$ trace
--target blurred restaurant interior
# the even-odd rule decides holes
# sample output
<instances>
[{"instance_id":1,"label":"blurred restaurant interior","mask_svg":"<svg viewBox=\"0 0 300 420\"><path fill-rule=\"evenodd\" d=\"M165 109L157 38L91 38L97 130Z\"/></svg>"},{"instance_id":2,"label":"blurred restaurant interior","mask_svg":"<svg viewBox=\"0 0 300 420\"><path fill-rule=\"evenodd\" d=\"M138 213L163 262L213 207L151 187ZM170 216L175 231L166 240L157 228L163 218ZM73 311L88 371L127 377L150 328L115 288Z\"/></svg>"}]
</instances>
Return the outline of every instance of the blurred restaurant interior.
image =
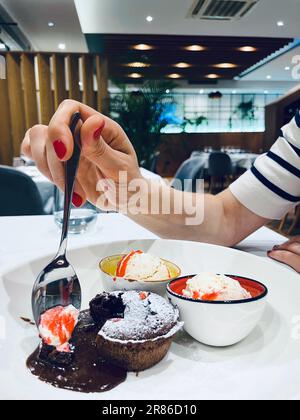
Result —
<instances>
[{"instance_id":1,"label":"blurred restaurant interior","mask_svg":"<svg viewBox=\"0 0 300 420\"><path fill-rule=\"evenodd\" d=\"M300 106L300 53L298 0L286 2L280 0L195 0L39 0L0 0L0 13L0 170L10 170L20 176L31 178L36 187L32 194L32 202L15 205L16 197L6 192L7 197L0 202L0 215L52 214L54 209L54 188L29 160L20 155L20 146L26 130L39 123L47 125L56 108L66 98L80 101L117 120L128 134L137 152L140 164L148 175L171 180L182 177L194 179L204 178L206 190L216 194L250 168L258 155L267 151L277 138L280 128L292 118ZM299 232L300 213L298 209L271 226L289 235Z\"/></svg>"}]
</instances>

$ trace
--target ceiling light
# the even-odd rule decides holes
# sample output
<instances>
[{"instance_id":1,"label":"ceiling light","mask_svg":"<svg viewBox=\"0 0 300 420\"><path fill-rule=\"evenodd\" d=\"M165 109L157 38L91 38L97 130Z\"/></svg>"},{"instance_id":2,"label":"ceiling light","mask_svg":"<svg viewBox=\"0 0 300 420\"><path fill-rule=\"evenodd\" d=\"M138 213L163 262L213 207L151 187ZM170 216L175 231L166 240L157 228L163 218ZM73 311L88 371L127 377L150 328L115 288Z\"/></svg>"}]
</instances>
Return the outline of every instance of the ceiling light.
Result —
<instances>
[{"instance_id":1,"label":"ceiling light","mask_svg":"<svg viewBox=\"0 0 300 420\"><path fill-rule=\"evenodd\" d=\"M196 52L203 51L206 49L203 46L199 45L190 45L183 48L186 49L184 50Z\"/></svg>"},{"instance_id":2,"label":"ceiling light","mask_svg":"<svg viewBox=\"0 0 300 420\"><path fill-rule=\"evenodd\" d=\"M284 22L282 21L278 21L277 24L278 27L283 27L284 26Z\"/></svg>"},{"instance_id":3,"label":"ceiling light","mask_svg":"<svg viewBox=\"0 0 300 420\"><path fill-rule=\"evenodd\" d=\"M204 90L202 89L200 89L199 94L204 94Z\"/></svg>"},{"instance_id":4,"label":"ceiling light","mask_svg":"<svg viewBox=\"0 0 300 420\"><path fill-rule=\"evenodd\" d=\"M138 79L144 77L139 73L132 73L127 76L130 78Z\"/></svg>"},{"instance_id":5,"label":"ceiling light","mask_svg":"<svg viewBox=\"0 0 300 420\"><path fill-rule=\"evenodd\" d=\"M218 79L220 76L216 74L208 74L206 77L206 78L211 79Z\"/></svg>"},{"instance_id":6,"label":"ceiling light","mask_svg":"<svg viewBox=\"0 0 300 420\"><path fill-rule=\"evenodd\" d=\"M62 43L60 43L59 45L58 43L58 48L61 50L65 50L66 48L66 44Z\"/></svg>"},{"instance_id":7,"label":"ceiling light","mask_svg":"<svg viewBox=\"0 0 300 420\"><path fill-rule=\"evenodd\" d=\"M149 15L149 16L146 17L146 21L150 23L153 21L153 17Z\"/></svg>"},{"instance_id":8,"label":"ceiling light","mask_svg":"<svg viewBox=\"0 0 300 420\"><path fill-rule=\"evenodd\" d=\"M188 68L192 67L192 65L184 62L180 62L176 64L174 64L174 67L181 68Z\"/></svg>"},{"instance_id":9,"label":"ceiling light","mask_svg":"<svg viewBox=\"0 0 300 420\"><path fill-rule=\"evenodd\" d=\"M233 94L235 95L237 92L236 90L233 90L232 93Z\"/></svg>"},{"instance_id":10,"label":"ceiling light","mask_svg":"<svg viewBox=\"0 0 300 420\"><path fill-rule=\"evenodd\" d=\"M55 26L54 22L50 22L52 21L48 22L48 27L54 27Z\"/></svg>"},{"instance_id":11,"label":"ceiling light","mask_svg":"<svg viewBox=\"0 0 300 420\"><path fill-rule=\"evenodd\" d=\"M234 68L238 67L238 65L233 63L218 63L220 64L216 64L212 67L224 69Z\"/></svg>"},{"instance_id":12,"label":"ceiling light","mask_svg":"<svg viewBox=\"0 0 300 420\"><path fill-rule=\"evenodd\" d=\"M6 44L2 43L0 43L0 50L5 50L6 48Z\"/></svg>"},{"instance_id":13,"label":"ceiling light","mask_svg":"<svg viewBox=\"0 0 300 420\"><path fill-rule=\"evenodd\" d=\"M135 68L143 68L150 67L150 64L141 62L134 62L130 63L124 64L124 66Z\"/></svg>"},{"instance_id":14,"label":"ceiling light","mask_svg":"<svg viewBox=\"0 0 300 420\"><path fill-rule=\"evenodd\" d=\"M169 94L170 92L170 90L168 89L166 89L166 94Z\"/></svg>"},{"instance_id":15,"label":"ceiling light","mask_svg":"<svg viewBox=\"0 0 300 420\"><path fill-rule=\"evenodd\" d=\"M272 76L271 75L267 75L266 77L268 80L272 79Z\"/></svg>"},{"instance_id":16,"label":"ceiling light","mask_svg":"<svg viewBox=\"0 0 300 420\"><path fill-rule=\"evenodd\" d=\"M289 71L291 69L290 66L286 66L285 69L287 71Z\"/></svg>"},{"instance_id":17,"label":"ceiling light","mask_svg":"<svg viewBox=\"0 0 300 420\"><path fill-rule=\"evenodd\" d=\"M265 89L264 94L268 94L269 92L270 91L266 90Z\"/></svg>"},{"instance_id":18,"label":"ceiling light","mask_svg":"<svg viewBox=\"0 0 300 420\"><path fill-rule=\"evenodd\" d=\"M134 45L133 48L133 49L137 50L144 51L152 50L154 47L152 45L146 44L141 43L141 44Z\"/></svg>"},{"instance_id":19,"label":"ceiling light","mask_svg":"<svg viewBox=\"0 0 300 420\"><path fill-rule=\"evenodd\" d=\"M241 46L243 47L239 47L238 50L244 52L256 52L257 50L258 49L252 46Z\"/></svg>"},{"instance_id":20,"label":"ceiling light","mask_svg":"<svg viewBox=\"0 0 300 420\"><path fill-rule=\"evenodd\" d=\"M174 79L178 79L182 77L183 76L177 73L173 73L166 76L169 78Z\"/></svg>"}]
</instances>

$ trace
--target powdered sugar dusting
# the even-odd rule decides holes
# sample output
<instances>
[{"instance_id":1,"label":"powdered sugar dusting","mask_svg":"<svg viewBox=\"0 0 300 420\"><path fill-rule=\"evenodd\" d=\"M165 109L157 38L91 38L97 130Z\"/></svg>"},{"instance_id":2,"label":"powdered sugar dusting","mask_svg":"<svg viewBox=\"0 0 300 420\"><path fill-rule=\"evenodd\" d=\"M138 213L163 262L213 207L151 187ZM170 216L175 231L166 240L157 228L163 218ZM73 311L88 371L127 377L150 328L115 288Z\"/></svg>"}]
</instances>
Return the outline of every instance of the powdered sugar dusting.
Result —
<instances>
[{"instance_id":1,"label":"powdered sugar dusting","mask_svg":"<svg viewBox=\"0 0 300 420\"><path fill-rule=\"evenodd\" d=\"M150 340L157 340L163 338L167 338L173 335L182 327L182 323L178 323L179 313L178 309L168 302L162 297L152 293L142 294L136 291L127 291L122 294L122 299L125 306L124 318L119 318L117 323L115 318L106 322L99 333L99 335L108 340L120 342L144 342ZM114 296L118 296L121 292L113 292Z\"/></svg>"}]
</instances>

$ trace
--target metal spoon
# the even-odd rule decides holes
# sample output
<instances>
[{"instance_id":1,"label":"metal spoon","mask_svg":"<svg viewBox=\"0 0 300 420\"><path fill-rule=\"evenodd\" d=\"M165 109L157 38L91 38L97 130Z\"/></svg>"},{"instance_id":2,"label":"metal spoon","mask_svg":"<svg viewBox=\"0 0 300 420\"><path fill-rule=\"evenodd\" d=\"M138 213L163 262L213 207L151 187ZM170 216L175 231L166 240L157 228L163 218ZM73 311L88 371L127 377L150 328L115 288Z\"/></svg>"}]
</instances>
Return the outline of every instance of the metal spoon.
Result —
<instances>
[{"instance_id":1,"label":"metal spoon","mask_svg":"<svg viewBox=\"0 0 300 420\"><path fill-rule=\"evenodd\" d=\"M62 232L59 249L53 260L44 269L37 278L33 287L32 296L32 311L36 325L39 326L40 322L40 317L43 313L52 308L60 305L64 307L72 304L79 311L81 304L81 289L79 281L73 267L71 266L66 257L68 232L70 213L75 180L80 158L81 152L80 130L81 126L79 122L81 118L80 113L75 113L72 117L70 127L74 140L74 151L72 157L65 164L65 186L64 209Z\"/></svg>"}]
</instances>

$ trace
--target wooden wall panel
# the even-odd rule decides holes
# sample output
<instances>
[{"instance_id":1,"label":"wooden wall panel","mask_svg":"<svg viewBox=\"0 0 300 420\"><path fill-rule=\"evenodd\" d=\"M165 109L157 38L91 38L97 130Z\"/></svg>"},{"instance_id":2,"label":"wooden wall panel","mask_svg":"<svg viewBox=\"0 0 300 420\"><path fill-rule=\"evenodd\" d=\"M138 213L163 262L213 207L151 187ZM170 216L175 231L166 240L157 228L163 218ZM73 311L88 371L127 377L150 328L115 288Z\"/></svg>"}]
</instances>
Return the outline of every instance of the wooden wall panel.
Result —
<instances>
[{"instance_id":1,"label":"wooden wall panel","mask_svg":"<svg viewBox=\"0 0 300 420\"><path fill-rule=\"evenodd\" d=\"M81 96L79 84L79 57L76 55L68 55L67 58L67 69L69 88L69 99L72 99L80 102Z\"/></svg>"},{"instance_id":2,"label":"wooden wall panel","mask_svg":"<svg viewBox=\"0 0 300 420\"><path fill-rule=\"evenodd\" d=\"M82 72L83 94L83 103L84 103L92 107L94 107L94 92L93 79L94 81L93 74L93 66L94 62L93 61L93 57L89 55L85 55L83 56L82 57Z\"/></svg>"},{"instance_id":3,"label":"wooden wall panel","mask_svg":"<svg viewBox=\"0 0 300 420\"><path fill-rule=\"evenodd\" d=\"M25 114L23 93L22 86L21 78L20 61L20 56L17 54L10 53L6 55L7 69L7 79L8 85L9 105L11 117L12 144L13 152L13 156L20 156L20 146L25 134L25 119L24 114Z\"/></svg>"},{"instance_id":4,"label":"wooden wall panel","mask_svg":"<svg viewBox=\"0 0 300 420\"><path fill-rule=\"evenodd\" d=\"M51 118L54 112L53 99L51 85L50 59L48 55L37 53L38 73L39 82L40 102L40 107L41 123L47 125L48 125Z\"/></svg>"},{"instance_id":5,"label":"wooden wall panel","mask_svg":"<svg viewBox=\"0 0 300 420\"><path fill-rule=\"evenodd\" d=\"M11 165L13 160L13 152L11 131L10 118L8 91L7 80L0 80L0 116L1 114L0 123L0 164L7 165Z\"/></svg>"},{"instance_id":6,"label":"wooden wall panel","mask_svg":"<svg viewBox=\"0 0 300 420\"><path fill-rule=\"evenodd\" d=\"M7 62L7 81L0 80L0 110L1 114L0 127L0 164L11 164L14 156L20 156L20 145L26 130L37 123L48 124L56 108L67 97L78 101L82 101L93 107L97 104L100 111L106 113L108 100L107 61L101 57L88 54L81 55L77 54L22 52L3 52ZM99 87L98 91L94 91L94 59L96 59L96 74ZM80 78L79 64L79 57L81 57L83 89L82 92L79 85ZM67 61L67 73L64 69Z\"/></svg>"},{"instance_id":7,"label":"wooden wall panel","mask_svg":"<svg viewBox=\"0 0 300 420\"><path fill-rule=\"evenodd\" d=\"M53 54L52 58L53 66L53 75L54 97L54 105L55 109L57 109L59 105L63 100L67 98L66 88L65 71L65 59L64 55Z\"/></svg>"},{"instance_id":8,"label":"wooden wall panel","mask_svg":"<svg viewBox=\"0 0 300 420\"><path fill-rule=\"evenodd\" d=\"M96 66L97 88L97 107L98 111L102 113L107 115L109 112L109 103L108 80L108 66L107 59L106 59L98 55L96 57Z\"/></svg>"},{"instance_id":9,"label":"wooden wall panel","mask_svg":"<svg viewBox=\"0 0 300 420\"><path fill-rule=\"evenodd\" d=\"M38 114L37 97L35 75L34 56L23 53L21 56L21 70L23 78L24 101L25 109L25 124L27 129L33 126L38 123Z\"/></svg>"}]
</instances>

